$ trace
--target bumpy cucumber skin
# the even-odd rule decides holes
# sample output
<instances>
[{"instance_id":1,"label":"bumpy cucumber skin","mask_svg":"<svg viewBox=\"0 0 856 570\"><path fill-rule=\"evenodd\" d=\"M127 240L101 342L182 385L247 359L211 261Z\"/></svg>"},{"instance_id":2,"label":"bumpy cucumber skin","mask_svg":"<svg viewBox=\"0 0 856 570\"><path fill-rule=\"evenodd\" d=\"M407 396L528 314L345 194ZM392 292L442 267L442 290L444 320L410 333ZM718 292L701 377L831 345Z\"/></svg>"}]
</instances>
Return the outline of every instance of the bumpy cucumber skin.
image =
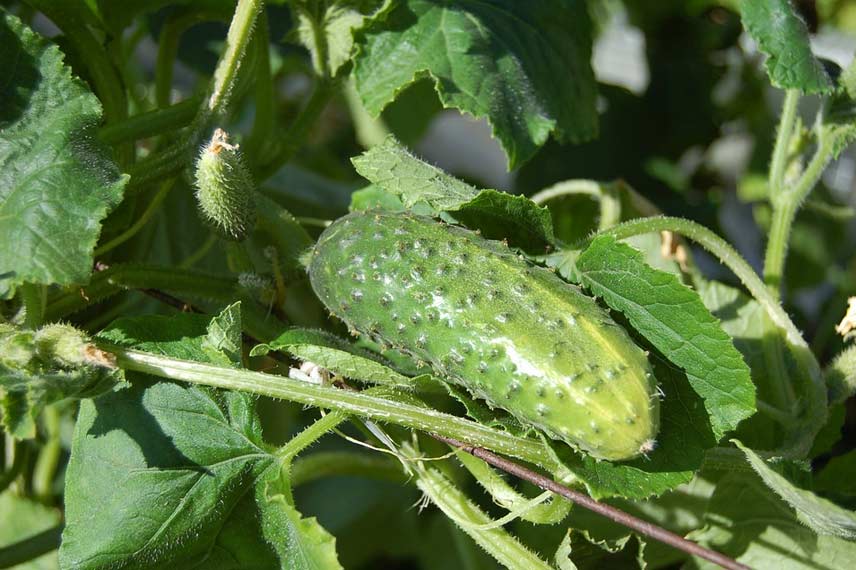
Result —
<instances>
[{"instance_id":1,"label":"bumpy cucumber skin","mask_svg":"<svg viewBox=\"0 0 856 570\"><path fill-rule=\"evenodd\" d=\"M251 232L256 221L256 209L253 178L245 163L239 147L228 143L228 135L221 129L217 129L209 143L203 147L196 165L195 178L197 200L200 212L204 220L225 239L233 241L243 241Z\"/></svg>"},{"instance_id":2,"label":"bumpy cucumber skin","mask_svg":"<svg viewBox=\"0 0 856 570\"><path fill-rule=\"evenodd\" d=\"M654 378L645 354L595 301L548 270L530 265L501 243L484 239L476 233L419 216L376 211L354 213L339 219L324 231L314 249L309 269L312 287L328 309L351 328L430 364L438 373L494 406L510 411L518 419L597 458L615 461L630 459L653 449L659 422L659 405Z\"/></svg>"}]
</instances>

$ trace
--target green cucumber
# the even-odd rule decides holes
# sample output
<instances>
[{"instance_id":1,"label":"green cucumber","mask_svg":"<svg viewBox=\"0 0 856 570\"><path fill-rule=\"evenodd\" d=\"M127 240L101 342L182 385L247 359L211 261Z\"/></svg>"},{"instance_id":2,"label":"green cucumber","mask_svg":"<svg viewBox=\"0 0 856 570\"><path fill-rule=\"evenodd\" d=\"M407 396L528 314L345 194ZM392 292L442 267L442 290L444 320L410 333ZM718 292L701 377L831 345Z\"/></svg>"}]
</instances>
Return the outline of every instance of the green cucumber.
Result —
<instances>
[{"instance_id":1,"label":"green cucumber","mask_svg":"<svg viewBox=\"0 0 856 570\"><path fill-rule=\"evenodd\" d=\"M338 220L324 231L313 250L309 270L312 287L329 310L354 330L430 364L439 374L492 405L506 410L518 419L597 458L616 461L630 459L653 449L659 421L659 402L655 380L645 354L595 301L548 270L528 263L501 243L484 239L477 233L415 215L376 211L353 213Z\"/></svg>"}]
</instances>

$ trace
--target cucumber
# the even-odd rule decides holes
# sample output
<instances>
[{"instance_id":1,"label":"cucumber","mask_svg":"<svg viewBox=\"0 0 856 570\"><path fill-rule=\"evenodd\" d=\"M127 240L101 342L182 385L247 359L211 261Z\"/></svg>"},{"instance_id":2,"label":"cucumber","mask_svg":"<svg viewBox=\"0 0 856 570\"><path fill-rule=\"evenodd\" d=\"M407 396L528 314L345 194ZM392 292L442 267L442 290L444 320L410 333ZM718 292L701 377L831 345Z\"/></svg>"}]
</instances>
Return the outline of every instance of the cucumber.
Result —
<instances>
[{"instance_id":1,"label":"cucumber","mask_svg":"<svg viewBox=\"0 0 856 570\"><path fill-rule=\"evenodd\" d=\"M329 310L353 329L430 365L444 378L467 389L472 395L513 414L517 419L600 459L616 461L629 459L653 450L659 422L659 402L655 380L645 354L594 300L546 269L529 264L502 243L484 239L477 233L411 214L370 211L350 214L336 221L323 232L313 250L309 270L312 287Z\"/></svg>"}]
</instances>

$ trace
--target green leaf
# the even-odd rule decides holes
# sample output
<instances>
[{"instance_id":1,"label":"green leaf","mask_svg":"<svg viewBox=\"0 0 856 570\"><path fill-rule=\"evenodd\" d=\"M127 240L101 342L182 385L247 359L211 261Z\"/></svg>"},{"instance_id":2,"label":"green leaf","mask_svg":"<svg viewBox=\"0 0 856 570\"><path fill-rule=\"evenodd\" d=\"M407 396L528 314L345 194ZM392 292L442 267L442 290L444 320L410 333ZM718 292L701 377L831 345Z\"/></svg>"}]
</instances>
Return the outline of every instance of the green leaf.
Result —
<instances>
[{"instance_id":1,"label":"green leaf","mask_svg":"<svg viewBox=\"0 0 856 570\"><path fill-rule=\"evenodd\" d=\"M832 536L817 535L799 521L792 508L778 497L753 473L737 471L726 474L719 482L709 503L705 527L688 535L690 539L733 558L753 568L775 568L779 570L793 570L847 567L847 562L856 558L856 543ZM694 559L696 566L706 570L720 567L705 561Z\"/></svg>"},{"instance_id":2,"label":"green leaf","mask_svg":"<svg viewBox=\"0 0 856 570\"><path fill-rule=\"evenodd\" d=\"M334 335L321 330L301 329L292 329L285 332L271 342L255 346L251 352L251 356L264 355L271 351L286 351L301 360L311 362L342 376L368 382L409 387L414 386L414 380L397 372L371 356L367 351L361 350Z\"/></svg>"},{"instance_id":3,"label":"green leaf","mask_svg":"<svg viewBox=\"0 0 856 570\"><path fill-rule=\"evenodd\" d=\"M559 570L583 570L603 568L645 568L643 557L644 543L639 539L634 540L634 535L628 533L614 540L600 541L593 538L584 531L580 532L574 529L569 529L565 535L555 555L556 564ZM635 548L629 547L630 543L636 543Z\"/></svg>"},{"instance_id":4,"label":"green leaf","mask_svg":"<svg viewBox=\"0 0 856 570\"><path fill-rule=\"evenodd\" d=\"M624 314L636 330L672 362L685 370L692 389L702 398L717 440L755 412L755 390L748 367L717 319L706 308L696 292L681 283L675 275L654 269L647 265L638 251L606 235L595 239L579 258L577 264L584 285L598 296L602 296L607 305Z\"/></svg>"},{"instance_id":5,"label":"green leaf","mask_svg":"<svg viewBox=\"0 0 856 570\"><path fill-rule=\"evenodd\" d=\"M832 493L846 496L852 498L856 498L856 451L851 451L843 455L833 458L818 472L814 482L814 487L816 491L826 493Z\"/></svg>"},{"instance_id":6,"label":"green leaf","mask_svg":"<svg viewBox=\"0 0 856 570\"><path fill-rule=\"evenodd\" d=\"M839 537L849 540L856 540L856 513L842 508L827 500L794 485L767 463L738 441L734 440L735 445L743 451L749 463L765 484L794 509L799 520L819 534Z\"/></svg>"},{"instance_id":7,"label":"green leaf","mask_svg":"<svg viewBox=\"0 0 856 570\"><path fill-rule=\"evenodd\" d=\"M468 227L480 230L485 237L491 239L507 238L512 245L533 253L543 253L555 240L550 212L544 207L538 206L525 196L515 196L493 190L482 190L478 195L449 213L454 220Z\"/></svg>"},{"instance_id":8,"label":"green leaf","mask_svg":"<svg viewBox=\"0 0 856 570\"><path fill-rule=\"evenodd\" d=\"M291 560L288 570L334 570L343 568L336 557L335 538L320 525L315 518L304 518L290 499L290 483L284 470L272 470L263 482L257 488L257 501L264 505L261 512L262 527L265 537L274 547L282 560Z\"/></svg>"},{"instance_id":9,"label":"green leaf","mask_svg":"<svg viewBox=\"0 0 856 570\"><path fill-rule=\"evenodd\" d=\"M699 288L700 295L707 308L720 320L722 328L732 337L735 346L742 354L751 371L752 378L757 390L757 399L769 402L778 402L781 383L786 381L791 384L798 406L792 410L783 410L790 418L785 422L779 422L762 413L757 414L741 424L735 436L753 447L766 449L793 448L808 451L815 436L826 421L826 402L808 372L799 370L792 353L793 349L786 340L782 331L770 323L765 311L757 302L736 289L719 282L702 282ZM770 365L765 350L771 350L774 343L779 343L783 361L780 371Z\"/></svg>"},{"instance_id":10,"label":"green leaf","mask_svg":"<svg viewBox=\"0 0 856 570\"><path fill-rule=\"evenodd\" d=\"M226 356L224 364L241 365L242 338L241 333L241 305L239 301L225 308L219 315L213 318L207 327L207 334L203 342L203 347L207 352L214 363Z\"/></svg>"},{"instance_id":11,"label":"green leaf","mask_svg":"<svg viewBox=\"0 0 856 570\"><path fill-rule=\"evenodd\" d=\"M531 157L553 131L559 140L579 142L593 138L597 133L596 86L591 65L591 26L586 2L550 0L533 4L502 0L478 1L472 0L438 3L425 0L405 0L398 4L387 17L368 27L355 60L356 87L368 111L376 116L407 86L424 76L432 79L442 104L488 120L508 156L510 169L516 167Z\"/></svg>"},{"instance_id":12,"label":"green leaf","mask_svg":"<svg viewBox=\"0 0 856 570\"><path fill-rule=\"evenodd\" d=\"M399 197L386 191L373 183L363 188L354 192L351 197L350 211L357 211L374 209L378 209L395 212L405 211L406 209L403 203Z\"/></svg>"},{"instance_id":13,"label":"green leaf","mask_svg":"<svg viewBox=\"0 0 856 570\"><path fill-rule=\"evenodd\" d=\"M640 500L661 494L691 480L694 472L700 468L704 460L704 452L715 445L716 441L701 399L693 390L682 372L658 358L652 358L655 376L664 395L661 405L660 431L658 435L656 448L649 455L628 462L616 463L595 460L589 456L577 453L564 444L546 440L556 459L584 483L590 495L596 498L620 497Z\"/></svg>"},{"instance_id":14,"label":"green leaf","mask_svg":"<svg viewBox=\"0 0 856 570\"><path fill-rule=\"evenodd\" d=\"M14 492L8 491L0 495L0 519L3 523L0 527L0 549L48 530L61 522L61 516L58 510L49 508L41 504L16 495ZM59 566L56 550L54 550L21 564L13 566L16 570L57 570Z\"/></svg>"},{"instance_id":15,"label":"green leaf","mask_svg":"<svg viewBox=\"0 0 856 570\"><path fill-rule=\"evenodd\" d=\"M84 334L67 325L49 325L37 331L18 329L0 322L0 424L16 439L28 439L36 437L36 419L45 406L69 398L90 398L112 389L122 378L122 373L115 368L108 355L91 344Z\"/></svg>"},{"instance_id":16,"label":"green leaf","mask_svg":"<svg viewBox=\"0 0 856 570\"><path fill-rule=\"evenodd\" d=\"M316 71L323 75L325 69L331 76L335 76L342 66L351 59L354 49L354 34L374 20L382 16L393 5L392 0L331 0L294 3L298 19L298 34L301 41L310 51ZM318 45L319 35L323 40L323 47Z\"/></svg>"},{"instance_id":17,"label":"green leaf","mask_svg":"<svg viewBox=\"0 0 856 570\"><path fill-rule=\"evenodd\" d=\"M210 568L215 569L322 568L336 554L331 550L320 558L300 547L307 528L295 513L282 519L279 503L268 496L271 472L279 473L279 464L263 440L253 395L157 381L145 375L130 373L131 387L81 405L66 480L66 527L59 556L63 566L86 569L127 568ZM193 361L214 362L228 359L226 352L238 329L236 305L232 305L210 324L202 315L182 314L171 318L155 316L120 319L101 334L104 341Z\"/></svg>"},{"instance_id":18,"label":"green leaf","mask_svg":"<svg viewBox=\"0 0 856 570\"><path fill-rule=\"evenodd\" d=\"M793 8L789 0L743 0L740 4L741 17L746 30L758 44L761 51L768 56L765 66L772 84L783 89L799 89L806 93L826 93L832 90L833 84L820 61L812 54L806 25Z\"/></svg>"},{"instance_id":19,"label":"green leaf","mask_svg":"<svg viewBox=\"0 0 856 570\"><path fill-rule=\"evenodd\" d=\"M13 16L3 13L0 17L0 68L5 69L0 110L0 274L12 271L13 276L0 281L0 298L7 297L22 283L58 284L65 285L86 282L92 270L94 249L103 219L120 201L127 178L121 175L105 150L97 145L94 130L101 118L101 104L82 82L72 77L59 49L34 33Z\"/></svg>"},{"instance_id":20,"label":"green leaf","mask_svg":"<svg viewBox=\"0 0 856 570\"><path fill-rule=\"evenodd\" d=\"M384 209L396 211L401 209L400 204L417 213L441 217L446 221L460 223L475 230L479 230L487 237L493 239L506 239L512 245L533 253L543 253L555 240L549 211L523 196L515 196L489 189L479 190L414 156L391 135L381 144L352 159L357 172L371 182L372 186L362 191L365 195L355 196L352 209L364 209L373 203ZM390 197L382 196L385 190Z\"/></svg>"},{"instance_id":21,"label":"green leaf","mask_svg":"<svg viewBox=\"0 0 856 570\"><path fill-rule=\"evenodd\" d=\"M359 156L352 158L352 162L357 172L373 184L396 197L400 198L406 208L419 212L434 215L438 212L455 209L475 198L478 193L476 189L435 167L424 162L412 154L393 137L389 135L383 143L368 150Z\"/></svg>"}]
</instances>

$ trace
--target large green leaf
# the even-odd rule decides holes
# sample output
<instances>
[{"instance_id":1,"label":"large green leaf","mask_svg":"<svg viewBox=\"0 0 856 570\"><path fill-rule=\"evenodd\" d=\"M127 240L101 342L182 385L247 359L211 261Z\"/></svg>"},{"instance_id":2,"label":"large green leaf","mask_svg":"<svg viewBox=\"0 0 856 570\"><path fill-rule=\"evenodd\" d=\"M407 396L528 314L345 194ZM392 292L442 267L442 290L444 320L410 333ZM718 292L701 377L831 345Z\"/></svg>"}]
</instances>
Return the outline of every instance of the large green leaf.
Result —
<instances>
[{"instance_id":1,"label":"large green leaf","mask_svg":"<svg viewBox=\"0 0 856 570\"><path fill-rule=\"evenodd\" d=\"M583 284L607 303L610 307L623 313L634 327L640 333L668 359L685 370L693 390L702 398L717 440L755 412L755 390L748 367L719 322L704 305L696 292L681 283L675 275L651 268L644 261L639 251L608 236L602 236L595 239L576 261Z\"/></svg>"},{"instance_id":2,"label":"large green leaf","mask_svg":"<svg viewBox=\"0 0 856 570\"><path fill-rule=\"evenodd\" d=\"M511 0L461 0L454 2L434 2L426 0L403 0L388 16L369 27L357 55L355 72L357 89L368 111L376 116L407 86L423 76L431 78L443 104L488 120L505 150L512 168L529 159L553 131L561 141L582 141L592 138L597 132L596 89L591 64L591 26L586 2L579 0L540 0L532 2L518 2Z\"/></svg>"},{"instance_id":3,"label":"large green leaf","mask_svg":"<svg viewBox=\"0 0 856 570\"><path fill-rule=\"evenodd\" d=\"M769 78L775 86L786 89L798 89L807 93L822 93L831 91L833 85L821 62L812 54L806 25L794 10L790 0L742 0L740 4L741 15L745 28L768 58L765 64Z\"/></svg>"},{"instance_id":4,"label":"large green leaf","mask_svg":"<svg viewBox=\"0 0 856 570\"><path fill-rule=\"evenodd\" d=\"M66 527L60 552L63 567L83 569L121 568L210 568L214 569L329 568L336 555L331 539L313 519L303 519L292 505L286 514L276 497L284 488L272 484L281 467L263 441L252 395L157 381L142 374L129 374L131 387L81 405L66 480ZM204 316L184 314L171 318L155 316L120 319L100 335L103 341L189 360L205 362L233 362L233 344L241 330L234 305L210 323Z\"/></svg>"},{"instance_id":5,"label":"large green leaf","mask_svg":"<svg viewBox=\"0 0 856 570\"><path fill-rule=\"evenodd\" d=\"M752 568L775 568L779 570L794 570L828 568L846 568L856 557L856 543L832 536L817 535L799 521L792 508L777 496L753 473L735 471L724 476L719 482L709 504L705 527L688 535L690 539L736 559ZM693 560L698 567L711 570L719 566L697 559Z\"/></svg>"},{"instance_id":6,"label":"large green leaf","mask_svg":"<svg viewBox=\"0 0 856 570\"><path fill-rule=\"evenodd\" d=\"M59 49L34 33L13 16L3 13L0 17L0 66L5 72L0 88L0 275L12 271L12 276L0 281L0 298L10 295L20 283L69 284L86 282L92 270L93 252L100 230L101 219L120 201L125 181L105 150L97 145L94 130L101 118L101 104L82 82L72 77Z\"/></svg>"}]
</instances>

